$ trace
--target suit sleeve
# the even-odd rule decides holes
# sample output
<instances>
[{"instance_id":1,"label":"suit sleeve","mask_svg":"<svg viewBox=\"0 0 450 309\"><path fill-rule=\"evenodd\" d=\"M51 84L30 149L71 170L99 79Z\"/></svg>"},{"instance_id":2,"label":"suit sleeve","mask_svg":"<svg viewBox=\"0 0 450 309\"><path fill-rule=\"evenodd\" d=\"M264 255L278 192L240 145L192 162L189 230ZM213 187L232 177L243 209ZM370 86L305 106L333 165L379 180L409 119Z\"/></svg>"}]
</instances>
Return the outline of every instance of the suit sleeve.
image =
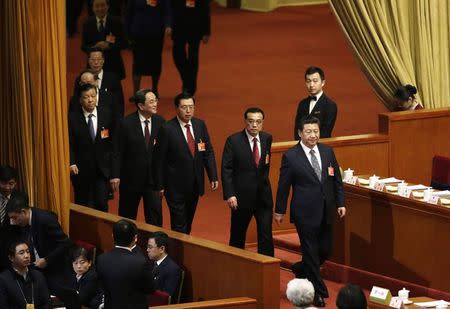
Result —
<instances>
[{"instance_id":1,"label":"suit sleeve","mask_svg":"<svg viewBox=\"0 0 450 309\"><path fill-rule=\"evenodd\" d=\"M39 306L38 304L37 308L47 309L50 309L51 307L50 295L47 284L46 280L42 274L38 272L38 274L34 273L35 276L39 278L36 279L37 287L37 292L39 299Z\"/></svg>"},{"instance_id":2,"label":"suit sleeve","mask_svg":"<svg viewBox=\"0 0 450 309\"><path fill-rule=\"evenodd\" d=\"M149 294L155 291L155 285L152 272L151 269L151 265L146 259L142 269L141 276L142 281L141 279L142 284L143 292Z\"/></svg>"},{"instance_id":3,"label":"suit sleeve","mask_svg":"<svg viewBox=\"0 0 450 309\"><path fill-rule=\"evenodd\" d=\"M70 242L66 234L63 232L55 214L48 214L46 221L46 226L45 230L47 231L47 235L48 239L54 242L56 246L52 251L47 254L47 256L42 256L45 258L49 265L54 263L59 262L63 259L64 255L67 251L70 245Z\"/></svg>"},{"instance_id":4,"label":"suit sleeve","mask_svg":"<svg viewBox=\"0 0 450 309\"><path fill-rule=\"evenodd\" d=\"M113 43L109 43L109 50L117 50L119 51L127 47L127 43L125 39L124 29L122 21L118 18L111 16L110 15L111 21L111 27L110 31L115 37L115 42Z\"/></svg>"},{"instance_id":5,"label":"suit sleeve","mask_svg":"<svg viewBox=\"0 0 450 309\"><path fill-rule=\"evenodd\" d=\"M70 161L70 165L74 165L77 164L77 161L75 153L74 140L75 139L74 134L73 124L71 120L71 117L69 116L68 126L69 132L69 149Z\"/></svg>"},{"instance_id":6,"label":"suit sleeve","mask_svg":"<svg viewBox=\"0 0 450 309\"><path fill-rule=\"evenodd\" d=\"M205 138L206 150L203 157L203 163L206 169L210 182L218 180L216 163L213 146L212 145L210 141L210 138L205 123L203 123L204 137Z\"/></svg>"},{"instance_id":7,"label":"suit sleeve","mask_svg":"<svg viewBox=\"0 0 450 309\"><path fill-rule=\"evenodd\" d=\"M222 157L221 171L221 175L223 191L223 197L225 201L232 196L237 196L234 189L233 178L233 168L234 154L232 144L230 137L226 140L225 144Z\"/></svg>"},{"instance_id":8,"label":"suit sleeve","mask_svg":"<svg viewBox=\"0 0 450 309\"><path fill-rule=\"evenodd\" d=\"M7 284L4 279L5 278L0 277L0 309L9 309L9 306L7 302L8 297L7 288Z\"/></svg>"},{"instance_id":9,"label":"suit sleeve","mask_svg":"<svg viewBox=\"0 0 450 309\"><path fill-rule=\"evenodd\" d=\"M286 156L286 154L283 154L280 170L280 174L278 184L277 194L276 201L275 213L282 214L286 213L287 202L289 194L290 188L293 182L292 168L289 161Z\"/></svg>"},{"instance_id":10,"label":"suit sleeve","mask_svg":"<svg viewBox=\"0 0 450 309\"><path fill-rule=\"evenodd\" d=\"M83 26L81 42L81 48L84 52L88 53L92 47L95 43L91 42L90 43L89 36L90 38L89 29L89 19L84 22Z\"/></svg>"},{"instance_id":11,"label":"suit sleeve","mask_svg":"<svg viewBox=\"0 0 450 309\"><path fill-rule=\"evenodd\" d=\"M164 282L163 285L163 291L167 292L168 293L173 297L174 297L180 283L181 276L181 272L179 268L172 267L168 272Z\"/></svg>"},{"instance_id":12,"label":"suit sleeve","mask_svg":"<svg viewBox=\"0 0 450 309\"><path fill-rule=\"evenodd\" d=\"M124 144L126 144L126 137L124 125L124 119L122 119L118 124L113 137L113 151L115 155L115 159L113 160L112 161L112 168L111 172L112 178L120 178L120 171L123 154L124 148Z\"/></svg>"},{"instance_id":13,"label":"suit sleeve","mask_svg":"<svg viewBox=\"0 0 450 309\"><path fill-rule=\"evenodd\" d=\"M155 184L155 190L159 191L165 189L164 172L166 164L166 157L168 149L168 136L167 127L164 125L162 125L158 133L158 135L154 150L153 156L154 162L152 162L152 171L153 177Z\"/></svg>"},{"instance_id":14,"label":"suit sleeve","mask_svg":"<svg viewBox=\"0 0 450 309\"><path fill-rule=\"evenodd\" d=\"M93 273L89 275L89 277L84 279L84 281L81 286L79 292L79 298L82 304L84 305L88 304L90 305L100 292L100 289L98 279L96 274L94 273Z\"/></svg>"},{"instance_id":15,"label":"suit sleeve","mask_svg":"<svg viewBox=\"0 0 450 309\"><path fill-rule=\"evenodd\" d=\"M211 26L210 7L210 0L205 0L204 3L202 18L203 18L202 23L202 27L203 31L202 35L211 35Z\"/></svg>"},{"instance_id":16,"label":"suit sleeve","mask_svg":"<svg viewBox=\"0 0 450 309\"><path fill-rule=\"evenodd\" d=\"M301 115L301 101L298 105L295 119L294 126L294 140L300 140L300 138L298 134L299 127L298 125L300 121L302 116Z\"/></svg>"},{"instance_id":17,"label":"suit sleeve","mask_svg":"<svg viewBox=\"0 0 450 309\"><path fill-rule=\"evenodd\" d=\"M334 170L334 175L335 173L334 180L334 191L336 203L336 207L345 207L345 202L342 178L340 171L339 165L336 159L334 152L332 150L332 159Z\"/></svg>"},{"instance_id":18,"label":"suit sleeve","mask_svg":"<svg viewBox=\"0 0 450 309\"><path fill-rule=\"evenodd\" d=\"M326 116L324 119L322 124L321 125L321 131L320 133L321 137L326 138L331 137L331 134L334 127L337 115L337 106L334 102L330 101L329 102Z\"/></svg>"}]
</instances>

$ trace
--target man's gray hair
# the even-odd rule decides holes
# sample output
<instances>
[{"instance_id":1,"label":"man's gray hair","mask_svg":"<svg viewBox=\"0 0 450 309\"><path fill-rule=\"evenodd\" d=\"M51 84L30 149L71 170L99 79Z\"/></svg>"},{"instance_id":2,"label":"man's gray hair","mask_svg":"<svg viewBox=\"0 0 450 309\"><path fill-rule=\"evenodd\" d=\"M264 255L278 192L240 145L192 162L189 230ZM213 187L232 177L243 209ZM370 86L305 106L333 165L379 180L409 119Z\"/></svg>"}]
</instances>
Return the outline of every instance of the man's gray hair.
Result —
<instances>
[{"instance_id":1,"label":"man's gray hair","mask_svg":"<svg viewBox=\"0 0 450 309\"><path fill-rule=\"evenodd\" d=\"M287 284L286 295L288 299L294 306L302 308L307 307L311 305L314 299L314 287L310 281L306 279L293 279Z\"/></svg>"}]
</instances>

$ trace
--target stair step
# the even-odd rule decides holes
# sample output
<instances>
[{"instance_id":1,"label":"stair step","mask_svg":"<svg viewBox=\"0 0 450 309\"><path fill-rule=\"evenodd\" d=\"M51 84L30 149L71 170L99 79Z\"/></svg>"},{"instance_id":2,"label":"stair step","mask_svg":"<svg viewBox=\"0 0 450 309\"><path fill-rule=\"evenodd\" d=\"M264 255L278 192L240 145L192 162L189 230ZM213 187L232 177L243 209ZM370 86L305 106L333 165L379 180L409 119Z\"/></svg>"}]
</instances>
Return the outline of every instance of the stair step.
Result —
<instances>
[{"instance_id":1,"label":"stair step","mask_svg":"<svg viewBox=\"0 0 450 309\"><path fill-rule=\"evenodd\" d=\"M280 249L286 250L298 254L300 251L300 242L297 233L289 233L285 234L281 234L275 235L273 237L274 242L274 246Z\"/></svg>"}]
</instances>

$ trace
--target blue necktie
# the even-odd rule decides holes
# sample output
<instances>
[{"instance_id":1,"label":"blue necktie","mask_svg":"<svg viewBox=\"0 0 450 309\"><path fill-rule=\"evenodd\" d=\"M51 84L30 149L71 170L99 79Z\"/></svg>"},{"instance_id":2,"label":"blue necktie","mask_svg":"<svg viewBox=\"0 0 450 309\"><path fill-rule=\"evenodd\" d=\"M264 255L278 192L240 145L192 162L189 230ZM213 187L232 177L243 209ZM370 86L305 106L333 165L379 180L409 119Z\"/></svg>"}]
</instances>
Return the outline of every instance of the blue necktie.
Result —
<instances>
[{"instance_id":1,"label":"blue necktie","mask_svg":"<svg viewBox=\"0 0 450 309\"><path fill-rule=\"evenodd\" d=\"M88 124L89 134L93 142L95 142L96 135L96 131L95 133L92 117L94 116L93 114L89 114L88 116L89 120L88 118Z\"/></svg>"},{"instance_id":2,"label":"blue necktie","mask_svg":"<svg viewBox=\"0 0 450 309\"><path fill-rule=\"evenodd\" d=\"M315 154L315 151L311 149L310 153L311 157L311 163L314 170L319 180L321 180L321 171L320 166L318 162L318 160Z\"/></svg>"}]
</instances>

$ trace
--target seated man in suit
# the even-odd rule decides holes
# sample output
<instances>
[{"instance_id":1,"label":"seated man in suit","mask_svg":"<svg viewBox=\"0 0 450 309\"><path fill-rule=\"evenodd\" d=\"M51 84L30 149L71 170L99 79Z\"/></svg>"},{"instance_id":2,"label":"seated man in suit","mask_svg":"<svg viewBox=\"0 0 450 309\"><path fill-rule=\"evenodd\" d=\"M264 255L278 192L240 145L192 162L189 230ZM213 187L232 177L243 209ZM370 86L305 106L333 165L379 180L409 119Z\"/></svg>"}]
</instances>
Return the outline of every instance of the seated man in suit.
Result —
<instances>
[{"instance_id":1,"label":"seated man in suit","mask_svg":"<svg viewBox=\"0 0 450 309\"><path fill-rule=\"evenodd\" d=\"M54 213L34 207L30 208L28 202L28 197L24 194L19 194L8 202L6 209L12 225L16 226L15 233L18 238L28 243L31 254L31 260L33 267L43 272L47 279L50 290L54 290L61 281L66 279L70 269L68 262L68 250L70 242L67 236L62 230L57 217Z\"/></svg>"},{"instance_id":2,"label":"seated man in suit","mask_svg":"<svg viewBox=\"0 0 450 309\"><path fill-rule=\"evenodd\" d=\"M46 309L50 309L50 296L45 278L42 273L29 267L31 260L31 256L29 247L27 243L23 241L16 241L10 244L8 256L11 264L10 268L0 273L0 308L5 309L21 309L25 308Z\"/></svg>"},{"instance_id":3,"label":"seated man in suit","mask_svg":"<svg viewBox=\"0 0 450 309\"><path fill-rule=\"evenodd\" d=\"M302 121L301 120L309 115L313 116L319 119L320 123L320 138L330 138L334 127L337 115L337 104L324 94L323 89L325 82L325 76L323 70L318 67L308 67L305 73L305 81L309 96L301 101L298 105L295 121L294 136L294 140L300 140L298 124Z\"/></svg>"},{"instance_id":4,"label":"seated man in suit","mask_svg":"<svg viewBox=\"0 0 450 309\"><path fill-rule=\"evenodd\" d=\"M160 231L158 231L151 234L148 240L147 252L150 260L154 262L152 273L154 274L155 289L166 292L171 295L172 300L176 300L176 293L178 290L180 284L181 274L181 269L168 255L167 251L169 243L169 238L167 234Z\"/></svg>"},{"instance_id":5,"label":"seated man in suit","mask_svg":"<svg viewBox=\"0 0 450 309\"><path fill-rule=\"evenodd\" d=\"M107 309L147 309L147 295L154 291L154 287L153 278L149 261L140 250L132 250L136 243L137 239L137 226L132 222L125 219L121 219L113 225L113 236L115 247L110 251L99 256L97 264L97 274L104 292L104 307Z\"/></svg>"}]
</instances>

